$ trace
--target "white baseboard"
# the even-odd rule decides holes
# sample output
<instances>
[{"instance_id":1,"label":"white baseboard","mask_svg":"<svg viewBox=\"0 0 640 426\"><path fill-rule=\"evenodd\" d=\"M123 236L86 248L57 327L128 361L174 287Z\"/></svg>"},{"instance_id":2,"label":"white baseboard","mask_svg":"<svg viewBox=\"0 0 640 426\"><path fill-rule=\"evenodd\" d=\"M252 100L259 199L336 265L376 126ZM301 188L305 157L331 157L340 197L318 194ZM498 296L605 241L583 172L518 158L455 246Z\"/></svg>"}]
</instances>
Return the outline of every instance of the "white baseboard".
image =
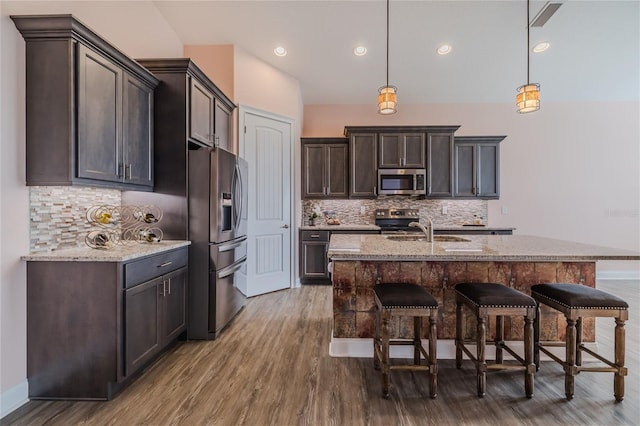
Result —
<instances>
[{"instance_id":1,"label":"white baseboard","mask_svg":"<svg viewBox=\"0 0 640 426\"><path fill-rule=\"evenodd\" d=\"M329 348L329 354L333 357L373 358L373 343L372 339L358 338L336 338L332 337ZM455 359L455 340L447 340L441 339L437 341L437 359ZM390 346L390 358L398 358L413 359L413 348L410 346ZM522 341L508 341L507 344L518 354L522 356L524 352L524 345ZM495 347L489 341L485 349L485 356L487 360L495 360ZM548 347L546 348L561 359L565 358L565 347ZM597 352L597 343L585 343L585 346L592 350ZM583 351L583 361L592 361L596 359ZM552 359L541 351L540 356L541 361L548 361ZM514 359L508 352L503 351L504 360ZM427 340L423 340L423 345L426 349ZM469 346L473 353L475 346Z\"/></svg>"},{"instance_id":2,"label":"white baseboard","mask_svg":"<svg viewBox=\"0 0 640 426\"><path fill-rule=\"evenodd\" d=\"M24 381L15 386L0 393L0 420L4 417L20 407L29 401L28 396L28 381L25 379Z\"/></svg>"},{"instance_id":3,"label":"white baseboard","mask_svg":"<svg viewBox=\"0 0 640 426\"><path fill-rule=\"evenodd\" d=\"M640 280L640 270L607 270L603 271L596 271L596 280Z\"/></svg>"}]
</instances>

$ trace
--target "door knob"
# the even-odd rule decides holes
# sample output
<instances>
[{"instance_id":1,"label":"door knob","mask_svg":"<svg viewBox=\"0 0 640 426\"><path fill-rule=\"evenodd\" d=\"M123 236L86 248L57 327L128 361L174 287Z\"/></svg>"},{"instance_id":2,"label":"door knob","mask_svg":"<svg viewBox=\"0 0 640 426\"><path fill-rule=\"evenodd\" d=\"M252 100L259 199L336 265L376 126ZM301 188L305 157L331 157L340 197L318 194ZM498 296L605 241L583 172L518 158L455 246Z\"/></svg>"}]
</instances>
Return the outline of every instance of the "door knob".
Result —
<instances>
[{"instance_id":1,"label":"door knob","mask_svg":"<svg viewBox=\"0 0 640 426\"><path fill-rule=\"evenodd\" d=\"M285 225L281 226L281 228L288 229L289 228L288 224L283 224Z\"/></svg>"}]
</instances>

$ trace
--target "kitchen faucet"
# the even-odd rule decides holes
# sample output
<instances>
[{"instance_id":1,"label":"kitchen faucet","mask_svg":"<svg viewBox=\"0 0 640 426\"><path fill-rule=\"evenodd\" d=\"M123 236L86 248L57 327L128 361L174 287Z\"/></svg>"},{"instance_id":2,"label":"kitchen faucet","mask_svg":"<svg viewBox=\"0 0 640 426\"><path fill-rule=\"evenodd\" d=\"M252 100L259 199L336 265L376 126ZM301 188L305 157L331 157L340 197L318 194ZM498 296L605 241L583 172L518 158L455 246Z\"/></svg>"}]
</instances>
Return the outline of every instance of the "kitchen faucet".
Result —
<instances>
[{"instance_id":1,"label":"kitchen faucet","mask_svg":"<svg viewBox=\"0 0 640 426\"><path fill-rule=\"evenodd\" d=\"M430 217L428 216L426 217L428 224L428 230L426 229L424 225L423 225L418 222L410 222L407 226L413 227L417 227L427 236L428 242L433 242L433 223Z\"/></svg>"}]
</instances>

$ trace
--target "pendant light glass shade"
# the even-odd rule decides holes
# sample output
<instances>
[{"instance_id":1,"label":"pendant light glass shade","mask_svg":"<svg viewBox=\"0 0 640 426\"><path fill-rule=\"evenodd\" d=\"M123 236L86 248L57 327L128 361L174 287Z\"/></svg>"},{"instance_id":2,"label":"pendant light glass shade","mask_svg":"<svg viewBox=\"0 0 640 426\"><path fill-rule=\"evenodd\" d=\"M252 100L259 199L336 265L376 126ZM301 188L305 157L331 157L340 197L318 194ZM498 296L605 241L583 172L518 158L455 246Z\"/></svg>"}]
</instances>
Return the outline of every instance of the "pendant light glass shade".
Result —
<instances>
[{"instance_id":1,"label":"pendant light glass shade","mask_svg":"<svg viewBox=\"0 0 640 426\"><path fill-rule=\"evenodd\" d=\"M392 114L397 112L396 106L397 104L397 89L395 86L391 86L387 85L380 88L378 96L378 112L381 114Z\"/></svg>"},{"instance_id":2,"label":"pendant light glass shade","mask_svg":"<svg viewBox=\"0 0 640 426\"><path fill-rule=\"evenodd\" d=\"M527 84L518 87L517 91L516 100L517 112L522 113L527 113L535 111L540 108L540 85L536 83L530 83L529 74L530 76L530 20L530 0L527 0L527 48Z\"/></svg>"},{"instance_id":3,"label":"pendant light glass shade","mask_svg":"<svg viewBox=\"0 0 640 426\"><path fill-rule=\"evenodd\" d=\"M540 85L536 83L533 83L521 86L517 90L516 102L517 108L518 113L526 113L535 111L540 108Z\"/></svg>"}]
</instances>

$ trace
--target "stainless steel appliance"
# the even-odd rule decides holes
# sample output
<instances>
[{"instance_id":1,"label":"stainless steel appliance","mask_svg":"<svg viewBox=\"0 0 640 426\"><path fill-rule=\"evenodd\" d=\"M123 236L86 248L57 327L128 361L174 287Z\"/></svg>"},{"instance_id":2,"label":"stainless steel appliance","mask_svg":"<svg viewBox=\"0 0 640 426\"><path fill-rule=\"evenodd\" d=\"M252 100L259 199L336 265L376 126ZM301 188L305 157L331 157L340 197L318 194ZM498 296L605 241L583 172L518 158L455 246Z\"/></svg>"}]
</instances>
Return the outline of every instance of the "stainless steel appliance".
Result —
<instances>
[{"instance_id":1,"label":"stainless steel appliance","mask_svg":"<svg viewBox=\"0 0 640 426\"><path fill-rule=\"evenodd\" d=\"M426 195L426 169L378 169L378 195Z\"/></svg>"},{"instance_id":2,"label":"stainless steel appliance","mask_svg":"<svg viewBox=\"0 0 640 426\"><path fill-rule=\"evenodd\" d=\"M406 233L421 232L421 230L417 228L408 226L410 222L419 222L419 209L399 209L391 208L389 209L377 209L375 212L375 224L381 228L381 233L385 234L394 233Z\"/></svg>"},{"instance_id":3,"label":"stainless steel appliance","mask_svg":"<svg viewBox=\"0 0 640 426\"><path fill-rule=\"evenodd\" d=\"M220 332L244 306L246 298L237 288L236 275L246 262L247 254L246 216L243 212L247 205L246 177L247 165L245 161L222 149L202 149L189 151L188 213L189 221L189 237L192 243L190 253L189 314L188 339L215 339Z\"/></svg>"}]
</instances>

